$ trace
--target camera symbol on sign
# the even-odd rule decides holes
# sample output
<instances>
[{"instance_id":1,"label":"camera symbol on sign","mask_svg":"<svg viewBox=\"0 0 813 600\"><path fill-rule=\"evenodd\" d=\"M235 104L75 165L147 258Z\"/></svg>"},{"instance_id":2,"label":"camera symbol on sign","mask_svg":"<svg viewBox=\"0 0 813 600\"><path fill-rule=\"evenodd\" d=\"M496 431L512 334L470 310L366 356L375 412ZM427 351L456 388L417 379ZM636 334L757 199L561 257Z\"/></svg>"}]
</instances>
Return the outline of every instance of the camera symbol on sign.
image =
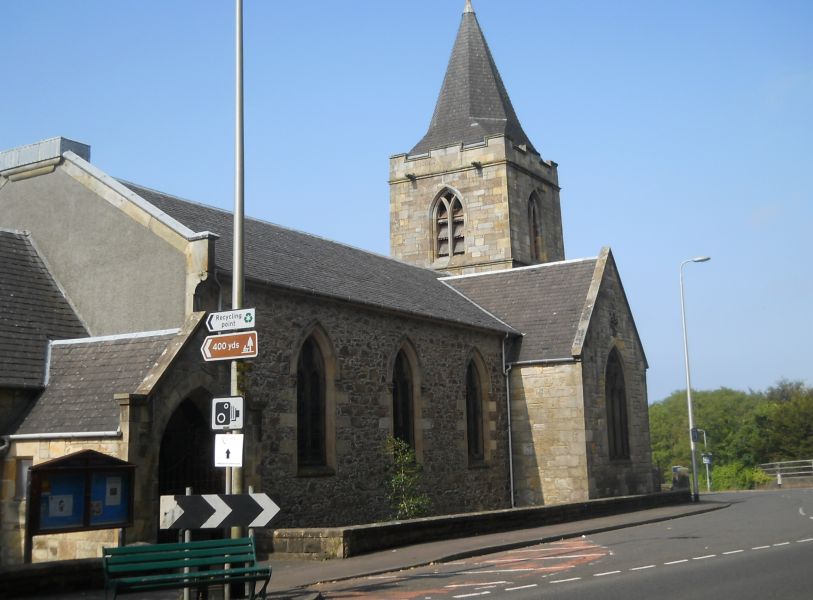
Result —
<instances>
[{"instance_id":1,"label":"camera symbol on sign","mask_svg":"<svg viewBox=\"0 0 813 600\"><path fill-rule=\"evenodd\" d=\"M237 397L235 398L228 398L214 399L212 406L212 429L242 429L243 421L243 398Z\"/></svg>"}]
</instances>

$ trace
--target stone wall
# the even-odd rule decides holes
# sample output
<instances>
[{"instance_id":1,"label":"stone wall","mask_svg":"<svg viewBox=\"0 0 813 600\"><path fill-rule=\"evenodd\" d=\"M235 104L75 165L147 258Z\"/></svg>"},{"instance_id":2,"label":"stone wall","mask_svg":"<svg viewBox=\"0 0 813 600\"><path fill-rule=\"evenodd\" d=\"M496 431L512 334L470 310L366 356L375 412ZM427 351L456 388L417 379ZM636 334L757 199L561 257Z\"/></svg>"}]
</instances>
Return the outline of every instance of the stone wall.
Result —
<instances>
[{"instance_id":1,"label":"stone wall","mask_svg":"<svg viewBox=\"0 0 813 600\"><path fill-rule=\"evenodd\" d=\"M511 394L516 500L517 506L531 506L584 501L589 497L587 483L587 458L585 450L584 412L581 385L581 372L579 362L559 364L516 366L511 371Z\"/></svg>"},{"instance_id":2,"label":"stone wall","mask_svg":"<svg viewBox=\"0 0 813 600\"><path fill-rule=\"evenodd\" d=\"M431 497L433 514L503 508L509 505L505 395L505 380L501 371L502 335L400 316L317 298L304 298L267 289L249 288L245 305L255 306L259 338L259 356L249 366L245 379L245 396L251 411L246 441L250 466L245 469L246 484L270 494L282 509L273 526L281 527L352 525L390 517L383 485L385 478L384 442L392 427L392 372L396 354L404 347L413 358L416 395L416 447L423 470L424 491ZM328 419L328 446L335 448L327 469L315 472L298 470L296 456L296 365L300 346L314 330L319 335L330 375L328 395L334 404L335 419ZM465 387L467 363L478 352L486 369L486 465L469 465L466 442Z\"/></svg>"},{"instance_id":3,"label":"stone wall","mask_svg":"<svg viewBox=\"0 0 813 600\"><path fill-rule=\"evenodd\" d=\"M534 190L539 194L547 260L561 260L564 256L558 190L558 177L555 163L540 160L539 156L516 148L503 136L488 138L486 143L468 147L452 146L418 156L397 155L390 159L390 232L391 256L412 264L442 270L451 274L460 274L509 268L531 263L528 201ZM463 202L465 214L465 255L435 258L432 205L440 193L447 188L453 190Z\"/></svg>"},{"instance_id":4,"label":"stone wall","mask_svg":"<svg viewBox=\"0 0 813 600\"><path fill-rule=\"evenodd\" d=\"M590 328L584 344L582 365L584 384L585 410L590 493L590 498L646 493L654 491L648 412L645 359L614 260L605 253L606 266L590 323ZM621 354L626 391L630 454L629 460L609 460L607 413L605 397L605 373L608 357L613 347Z\"/></svg>"}]
</instances>

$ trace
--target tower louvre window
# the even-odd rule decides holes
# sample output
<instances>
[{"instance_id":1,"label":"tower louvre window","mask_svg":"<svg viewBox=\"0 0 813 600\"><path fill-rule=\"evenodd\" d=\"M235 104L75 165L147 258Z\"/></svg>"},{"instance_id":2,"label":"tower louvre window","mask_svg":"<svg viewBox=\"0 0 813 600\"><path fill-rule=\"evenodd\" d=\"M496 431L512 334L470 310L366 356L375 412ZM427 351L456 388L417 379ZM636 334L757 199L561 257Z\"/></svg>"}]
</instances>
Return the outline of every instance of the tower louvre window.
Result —
<instances>
[{"instance_id":1,"label":"tower louvre window","mask_svg":"<svg viewBox=\"0 0 813 600\"><path fill-rule=\"evenodd\" d=\"M544 261L545 257L542 234L542 230L539 215L539 199L537 194L533 193L530 198L529 203L529 239L531 258L531 262L535 263Z\"/></svg>"},{"instance_id":2,"label":"tower louvre window","mask_svg":"<svg viewBox=\"0 0 813 600\"><path fill-rule=\"evenodd\" d=\"M465 253L465 235L464 231L465 215L462 203L458 197L451 191L446 191L437 199L435 211L435 222L436 242L435 247L436 257L447 257L451 255L461 255Z\"/></svg>"}]
</instances>

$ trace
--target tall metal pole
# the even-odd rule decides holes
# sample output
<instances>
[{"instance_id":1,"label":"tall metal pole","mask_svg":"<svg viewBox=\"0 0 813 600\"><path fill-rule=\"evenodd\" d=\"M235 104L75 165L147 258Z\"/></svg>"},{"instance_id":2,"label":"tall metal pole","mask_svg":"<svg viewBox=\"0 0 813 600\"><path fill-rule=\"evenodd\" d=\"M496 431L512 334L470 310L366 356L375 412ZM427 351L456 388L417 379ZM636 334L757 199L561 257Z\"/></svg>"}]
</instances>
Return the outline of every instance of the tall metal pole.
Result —
<instances>
[{"instance_id":1,"label":"tall metal pole","mask_svg":"<svg viewBox=\"0 0 813 600\"><path fill-rule=\"evenodd\" d=\"M243 0L235 0L236 41L235 52L236 59L235 68L236 72L235 85L235 172L233 240L232 297L232 310L243 308L244 286L244 135L243 94ZM242 468L231 468L230 493L242 493ZM237 361L231 361L231 395L239 396Z\"/></svg>"},{"instance_id":2,"label":"tall metal pole","mask_svg":"<svg viewBox=\"0 0 813 600\"><path fill-rule=\"evenodd\" d=\"M683 267L690 262L704 262L709 260L709 257L700 257L683 261L680 266L680 281L681 311L684 349L685 371L687 391L687 399L692 468L693 498L695 502L699 501L699 494L696 451L696 435L693 414L693 409L691 393L691 381L685 309L684 278Z\"/></svg>"},{"instance_id":3,"label":"tall metal pole","mask_svg":"<svg viewBox=\"0 0 813 600\"><path fill-rule=\"evenodd\" d=\"M235 0L235 161L233 229L232 284L232 297L231 310L242 309L244 292L244 144L243 91L243 0ZM226 467L226 494L238 494L242 492L242 468L230 468ZM230 365L230 392L232 396L239 396L238 361L232 361ZM224 600L231 600L231 586L227 584L224 588ZM231 538L240 537L240 527L231 527Z\"/></svg>"}]
</instances>

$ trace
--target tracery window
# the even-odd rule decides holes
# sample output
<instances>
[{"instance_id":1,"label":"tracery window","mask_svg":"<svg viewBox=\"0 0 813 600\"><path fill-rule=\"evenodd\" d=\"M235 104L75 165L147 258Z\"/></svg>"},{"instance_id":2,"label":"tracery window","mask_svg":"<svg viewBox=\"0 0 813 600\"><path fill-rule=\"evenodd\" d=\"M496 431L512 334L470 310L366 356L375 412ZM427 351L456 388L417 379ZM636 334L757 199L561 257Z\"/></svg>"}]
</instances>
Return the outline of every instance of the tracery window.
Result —
<instances>
[{"instance_id":1,"label":"tracery window","mask_svg":"<svg viewBox=\"0 0 813 600\"><path fill-rule=\"evenodd\" d=\"M627 409L627 401L623 368L620 355L617 349L613 348L609 356L605 373L605 395L607 412L609 454L610 459L628 459L630 455L628 418Z\"/></svg>"},{"instance_id":2,"label":"tracery window","mask_svg":"<svg viewBox=\"0 0 813 600\"><path fill-rule=\"evenodd\" d=\"M464 233L465 217L462 202L452 191L446 191L437 200L435 209L436 257L447 257L451 255L461 255L465 253L465 237Z\"/></svg>"},{"instance_id":3,"label":"tracery window","mask_svg":"<svg viewBox=\"0 0 813 600\"><path fill-rule=\"evenodd\" d=\"M414 407L412 371L408 360L402 349L398 354L394 366L392 388L393 420L393 435L410 445L414 450L415 446L413 411Z\"/></svg>"},{"instance_id":4,"label":"tracery window","mask_svg":"<svg viewBox=\"0 0 813 600\"><path fill-rule=\"evenodd\" d=\"M300 352L297 368L297 449L299 466L326 466L326 401L325 361L318 345L311 337L306 340Z\"/></svg>"},{"instance_id":5,"label":"tracery window","mask_svg":"<svg viewBox=\"0 0 813 600\"><path fill-rule=\"evenodd\" d=\"M483 396L480 375L476 365L472 359L468 364L466 379L466 411L468 456L470 462L481 462L485 459L484 446L483 405Z\"/></svg>"}]
</instances>

